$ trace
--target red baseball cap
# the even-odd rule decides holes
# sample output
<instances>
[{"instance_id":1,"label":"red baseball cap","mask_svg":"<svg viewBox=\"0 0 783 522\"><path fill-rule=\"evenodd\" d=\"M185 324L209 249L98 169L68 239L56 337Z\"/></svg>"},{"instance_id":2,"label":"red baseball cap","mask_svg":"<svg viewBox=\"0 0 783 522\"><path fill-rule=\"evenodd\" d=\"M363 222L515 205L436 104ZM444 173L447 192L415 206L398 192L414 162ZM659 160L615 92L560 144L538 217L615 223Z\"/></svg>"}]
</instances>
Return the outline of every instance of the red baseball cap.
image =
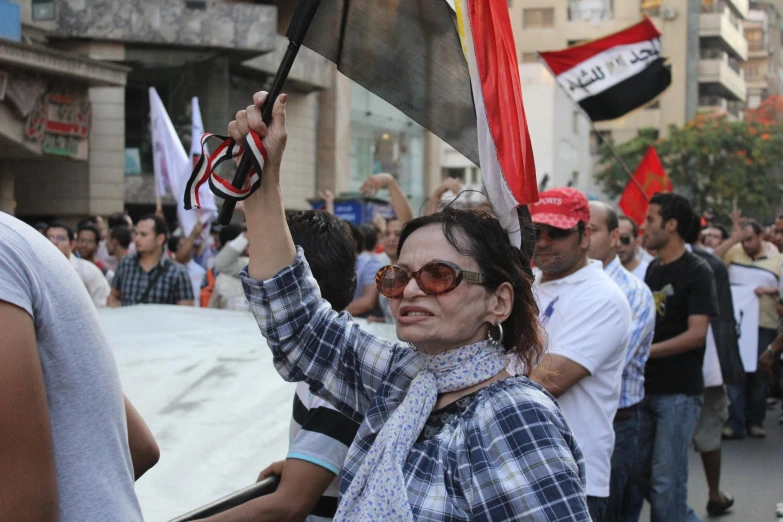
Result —
<instances>
[{"instance_id":1,"label":"red baseball cap","mask_svg":"<svg viewBox=\"0 0 783 522\"><path fill-rule=\"evenodd\" d=\"M588 225L590 218L590 212L588 200L584 194L577 190L569 187L551 189L539 194L539 201L531 205L530 210L533 222L548 225L560 229L568 230L574 228L580 221Z\"/></svg>"}]
</instances>

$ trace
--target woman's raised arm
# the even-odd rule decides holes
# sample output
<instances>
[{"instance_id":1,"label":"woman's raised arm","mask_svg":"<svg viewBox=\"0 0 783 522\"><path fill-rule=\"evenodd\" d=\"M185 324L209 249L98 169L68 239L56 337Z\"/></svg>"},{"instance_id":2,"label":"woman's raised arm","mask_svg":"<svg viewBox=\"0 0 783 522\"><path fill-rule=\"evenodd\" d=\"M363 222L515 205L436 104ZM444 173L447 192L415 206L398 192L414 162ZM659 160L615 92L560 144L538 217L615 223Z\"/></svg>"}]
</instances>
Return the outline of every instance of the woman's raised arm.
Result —
<instances>
[{"instance_id":1,"label":"woman's raised arm","mask_svg":"<svg viewBox=\"0 0 783 522\"><path fill-rule=\"evenodd\" d=\"M247 297L260 328L272 351L277 370L286 381L307 381L312 391L355 420L361 421L370 401L388 373L400 357L413 357L414 353L362 332L348 314L336 314L322 297L301 250L297 253L286 221L280 184L280 166L287 137L285 127L285 95L281 95L275 103L273 119L268 128L263 124L260 108L266 100L266 93L257 93L254 97L255 104L240 112L229 126L229 134L239 142L253 130L259 135L266 152L266 160L260 187L245 203L250 254L249 266L241 275Z\"/></svg>"}]
</instances>

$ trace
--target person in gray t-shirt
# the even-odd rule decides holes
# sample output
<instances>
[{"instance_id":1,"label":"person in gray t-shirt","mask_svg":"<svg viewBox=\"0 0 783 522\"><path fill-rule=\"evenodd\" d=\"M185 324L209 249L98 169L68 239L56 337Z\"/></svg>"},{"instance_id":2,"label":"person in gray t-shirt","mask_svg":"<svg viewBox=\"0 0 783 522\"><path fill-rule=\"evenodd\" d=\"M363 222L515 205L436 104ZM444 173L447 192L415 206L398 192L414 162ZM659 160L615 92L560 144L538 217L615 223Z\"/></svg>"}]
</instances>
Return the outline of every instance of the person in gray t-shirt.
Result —
<instances>
[{"instance_id":1,"label":"person in gray t-shirt","mask_svg":"<svg viewBox=\"0 0 783 522\"><path fill-rule=\"evenodd\" d=\"M134 480L156 463L159 455L157 444L143 420L123 395L114 357L99 323L97 312L83 284L62 253L39 232L7 214L0 212L0 376L0 521L23 520L73 522L135 522L144 520L134 489Z\"/></svg>"}]
</instances>

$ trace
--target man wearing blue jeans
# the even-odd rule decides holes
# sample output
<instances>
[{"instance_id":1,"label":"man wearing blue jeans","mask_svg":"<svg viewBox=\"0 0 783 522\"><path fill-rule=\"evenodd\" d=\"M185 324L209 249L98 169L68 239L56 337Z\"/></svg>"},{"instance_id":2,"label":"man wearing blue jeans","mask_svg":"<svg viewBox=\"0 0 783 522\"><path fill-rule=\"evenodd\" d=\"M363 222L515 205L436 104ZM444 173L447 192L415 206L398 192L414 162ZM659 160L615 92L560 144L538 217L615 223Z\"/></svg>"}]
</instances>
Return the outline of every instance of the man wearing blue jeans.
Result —
<instances>
[{"instance_id":1,"label":"man wearing blue jeans","mask_svg":"<svg viewBox=\"0 0 783 522\"><path fill-rule=\"evenodd\" d=\"M647 247L658 251L658 257L649 266L645 281L652 291L656 307L656 321L654 337L645 371L645 397L640 404L639 453L635 473L640 490L651 504L651 522L682 522L698 520L693 514L689 519L687 499L688 453L701 408L704 389L702 366L709 318L718 312L713 272L705 261L685 249L685 239L700 222L686 198L675 194L659 193L651 199L646 220L643 227Z\"/></svg>"},{"instance_id":2,"label":"man wearing blue jeans","mask_svg":"<svg viewBox=\"0 0 783 522\"><path fill-rule=\"evenodd\" d=\"M590 201L590 226L592 234L587 256L603 263L605 273L618 285L625 295L632 312L631 334L623 366L620 400L613 421L615 441L611 459L610 492L602 522L621 521L628 509L627 491L632 468L637 456L639 421L638 406L644 395L644 371L654 333L655 317L655 305L651 292L645 283L623 267L617 253L621 237L618 217L615 210L604 202Z\"/></svg>"}]
</instances>

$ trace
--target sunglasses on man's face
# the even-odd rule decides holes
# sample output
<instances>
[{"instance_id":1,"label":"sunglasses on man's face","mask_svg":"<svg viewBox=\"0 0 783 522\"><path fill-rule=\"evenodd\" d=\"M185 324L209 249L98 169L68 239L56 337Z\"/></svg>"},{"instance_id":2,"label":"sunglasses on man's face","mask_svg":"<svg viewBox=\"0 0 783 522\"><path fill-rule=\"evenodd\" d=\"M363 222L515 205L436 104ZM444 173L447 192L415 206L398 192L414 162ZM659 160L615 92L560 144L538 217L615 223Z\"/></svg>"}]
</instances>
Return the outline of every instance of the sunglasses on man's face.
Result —
<instances>
[{"instance_id":1,"label":"sunglasses on man's face","mask_svg":"<svg viewBox=\"0 0 783 522\"><path fill-rule=\"evenodd\" d=\"M629 246L632 243L633 239L631 236L625 235L621 235L619 239L620 239L620 243L625 246Z\"/></svg>"},{"instance_id":2,"label":"sunglasses on man's face","mask_svg":"<svg viewBox=\"0 0 783 522\"><path fill-rule=\"evenodd\" d=\"M541 224L536 224L535 227L536 240L540 239L542 235L546 232L547 236L552 240L558 240L565 239L578 230L578 226L570 229L563 229Z\"/></svg>"},{"instance_id":3,"label":"sunglasses on man's face","mask_svg":"<svg viewBox=\"0 0 783 522\"><path fill-rule=\"evenodd\" d=\"M484 284L487 280L483 274L463 270L455 264L445 261L434 261L426 264L416 271L411 271L396 265L389 265L382 268L377 272L375 279L376 286L380 294L390 299L401 297L411 279L415 279L420 289L428 295L441 295L452 291L463 281L478 284Z\"/></svg>"}]
</instances>

